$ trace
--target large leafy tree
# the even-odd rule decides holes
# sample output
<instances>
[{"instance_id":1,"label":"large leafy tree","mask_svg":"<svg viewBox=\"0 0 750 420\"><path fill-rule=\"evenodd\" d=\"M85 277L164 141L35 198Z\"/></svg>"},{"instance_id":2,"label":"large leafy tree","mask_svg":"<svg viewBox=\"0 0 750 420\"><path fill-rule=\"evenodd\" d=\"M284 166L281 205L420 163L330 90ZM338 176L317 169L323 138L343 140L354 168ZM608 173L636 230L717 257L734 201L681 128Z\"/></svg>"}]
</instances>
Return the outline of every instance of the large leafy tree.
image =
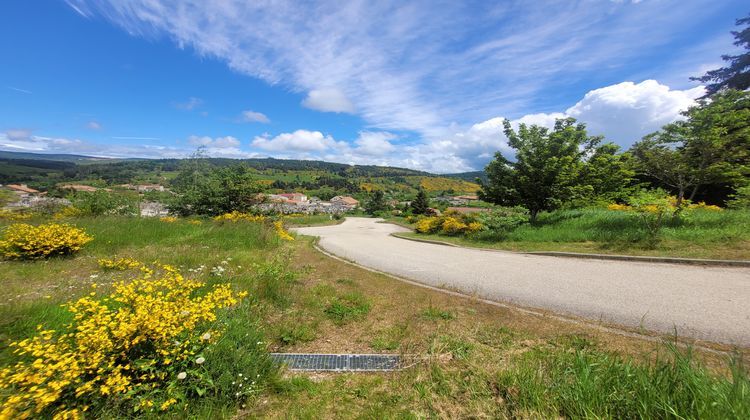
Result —
<instances>
[{"instance_id":1,"label":"large leafy tree","mask_svg":"<svg viewBox=\"0 0 750 420\"><path fill-rule=\"evenodd\" d=\"M648 135L633 146L632 151L640 171L676 191L680 205L684 198L692 199L701 187L708 184L725 183L736 185L744 184L750 174L750 92L728 90L717 94L710 98L701 100L698 105L690 108L683 114L687 119L666 125L660 131Z\"/></svg>"},{"instance_id":2,"label":"large leafy tree","mask_svg":"<svg viewBox=\"0 0 750 420\"><path fill-rule=\"evenodd\" d=\"M258 193L262 191L260 185L255 181L253 172L244 165L237 165L219 168L211 168L204 166L202 161L187 161L185 166L173 182L174 187L178 195L169 206L172 211L182 215L198 214L205 215L218 215L234 211L246 212L251 210L253 206L259 202Z\"/></svg>"},{"instance_id":3,"label":"large leafy tree","mask_svg":"<svg viewBox=\"0 0 750 420\"><path fill-rule=\"evenodd\" d=\"M701 77L692 77L691 80L696 80L705 83L709 83L706 86L707 97L721 91L729 89L744 90L750 88L750 14L747 17L736 20L736 26L748 25L743 29L731 32L735 38L734 45L742 47L746 52L736 55L723 55L722 59L729 64L725 67L709 71Z\"/></svg>"},{"instance_id":4,"label":"large leafy tree","mask_svg":"<svg viewBox=\"0 0 750 420\"><path fill-rule=\"evenodd\" d=\"M521 124L516 132L508 120L504 120L504 131L508 139L508 143L515 151L515 161L510 161L498 152L486 169L488 181L483 184L480 195L483 200L502 205L521 205L527 208L533 222L540 211L551 210L559 207L566 202L578 199L592 193L594 187L586 184L583 174L587 157L594 153L602 137L588 135L584 124L578 123L573 118L557 119L553 130L541 126Z\"/></svg>"}]
</instances>

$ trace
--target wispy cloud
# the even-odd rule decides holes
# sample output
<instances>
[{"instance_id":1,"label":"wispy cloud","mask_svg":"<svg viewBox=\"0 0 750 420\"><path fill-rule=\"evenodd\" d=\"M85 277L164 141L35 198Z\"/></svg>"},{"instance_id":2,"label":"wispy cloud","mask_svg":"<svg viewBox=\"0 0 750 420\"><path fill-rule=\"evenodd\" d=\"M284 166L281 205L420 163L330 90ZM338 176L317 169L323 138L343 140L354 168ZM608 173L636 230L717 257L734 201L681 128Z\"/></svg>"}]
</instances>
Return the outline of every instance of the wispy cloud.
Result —
<instances>
[{"instance_id":1,"label":"wispy cloud","mask_svg":"<svg viewBox=\"0 0 750 420\"><path fill-rule=\"evenodd\" d=\"M86 128L92 130L101 130L102 128L102 126L98 121L92 120L86 124Z\"/></svg>"},{"instance_id":2,"label":"wispy cloud","mask_svg":"<svg viewBox=\"0 0 750 420\"><path fill-rule=\"evenodd\" d=\"M28 94L32 94L34 93L28 90L15 87L11 86L6 86L6 88L20 93Z\"/></svg>"},{"instance_id":3,"label":"wispy cloud","mask_svg":"<svg viewBox=\"0 0 750 420\"><path fill-rule=\"evenodd\" d=\"M270 119L266 115L262 113L250 110L245 110L240 114L239 122L247 122L254 123L252 122L262 123L266 123L264 124L270 123Z\"/></svg>"},{"instance_id":4,"label":"wispy cloud","mask_svg":"<svg viewBox=\"0 0 750 420\"><path fill-rule=\"evenodd\" d=\"M187 101L181 102L173 102L174 107L181 110L185 110L189 111L194 109L202 105L203 103L202 99L195 97L189 97Z\"/></svg>"},{"instance_id":5,"label":"wispy cloud","mask_svg":"<svg viewBox=\"0 0 750 420\"><path fill-rule=\"evenodd\" d=\"M112 136L112 139L123 140L154 140L152 141L160 140L160 138L154 137L148 137L128 136Z\"/></svg>"},{"instance_id":6,"label":"wispy cloud","mask_svg":"<svg viewBox=\"0 0 750 420\"><path fill-rule=\"evenodd\" d=\"M128 1L70 1L88 14L99 14L137 35L169 34L179 46L190 46L203 55L224 59L231 68L274 84L281 84L306 96L305 105L322 111L355 112L373 127L388 130L412 130L429 139L447 133L453 123L465 126L498 115L520 115L560 105L562 91L572 84L585 81L593 70L602 79L654 52L711 13L710 0L643 2L498 2L478 3L448 2L436 7L433 2L357 1L345 3L251 2L231 0L220 2L140 0ZM247 25L247 21L262 22L262 27Z\"/></svg>"}]
</instances>

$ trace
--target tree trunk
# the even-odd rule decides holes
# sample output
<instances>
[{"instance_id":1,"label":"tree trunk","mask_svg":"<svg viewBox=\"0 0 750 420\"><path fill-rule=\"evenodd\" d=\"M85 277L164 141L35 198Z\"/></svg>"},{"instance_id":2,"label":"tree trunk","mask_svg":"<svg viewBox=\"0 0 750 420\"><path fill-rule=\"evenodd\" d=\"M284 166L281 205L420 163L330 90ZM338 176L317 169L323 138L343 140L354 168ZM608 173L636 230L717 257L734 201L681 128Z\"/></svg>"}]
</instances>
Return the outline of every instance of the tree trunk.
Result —
<instances>
[{"instance_id":1,"label":"tree trunk","mask_svg":"<svg viewBox=\"0 0 750 420\"><path fill-rule=\"evenodd\" d=\"M539 210L537 209L530 209L530 221L532 224L536 222L537 217Z\"/></svg>"},{"instance_id":2,"label":"tree trunk","mask_svg":"<svg viewBox=\"0 0 750 420\"><path fill-rule=\"evenodd\" d=\"M699 188L699 187L697 184L693 189L689 197L689 199L691 202L694 198Z\"/></svg>"}]
</instances>

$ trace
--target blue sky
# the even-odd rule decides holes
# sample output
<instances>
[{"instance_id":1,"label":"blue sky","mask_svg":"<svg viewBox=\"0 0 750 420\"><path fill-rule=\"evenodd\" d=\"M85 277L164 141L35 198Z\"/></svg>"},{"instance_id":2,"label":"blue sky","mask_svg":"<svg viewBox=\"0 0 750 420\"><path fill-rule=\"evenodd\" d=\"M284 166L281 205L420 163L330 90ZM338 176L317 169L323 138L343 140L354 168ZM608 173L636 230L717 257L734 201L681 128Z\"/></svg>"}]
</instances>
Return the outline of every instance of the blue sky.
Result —
<instances>
[{"instance_id":1,"label":"blue sky","mask_svg":"<svg viewBox=\"0 0 750 420\"><path fill-rule=\"evenodd\" d=\"M5 59L0 69L0 146L3 150L80 153L102 156L181 157L204 145L213 156L321 159L346 163L383 164L443 172L480 169L497 150L509 152L501 128L502 119L548 125L560 116L573 116L587 123L593 134L601 134L624 147L673 120L703 92L689 77L721 65L720 55L733 51L731 34L735 20L750 11L743 1L662 0L622 1L387 2L352 1L347 3L131 0L7 1L1 3L0 52Z\"/></svg>"}]
</instances>

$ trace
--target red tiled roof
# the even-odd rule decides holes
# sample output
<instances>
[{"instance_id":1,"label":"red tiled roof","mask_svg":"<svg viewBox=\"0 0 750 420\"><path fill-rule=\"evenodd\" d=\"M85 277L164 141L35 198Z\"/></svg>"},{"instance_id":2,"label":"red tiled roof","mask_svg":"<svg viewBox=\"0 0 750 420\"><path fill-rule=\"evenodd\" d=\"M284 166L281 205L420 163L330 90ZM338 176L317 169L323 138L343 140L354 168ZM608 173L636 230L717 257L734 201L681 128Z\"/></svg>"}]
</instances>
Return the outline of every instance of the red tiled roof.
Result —
<instances>
[{"instance_id":1,"label":"red tiled roof","mask_svg":"<svg viewBox=\"0 0 750 420\"><path fill-rule=\"evenodd\" d=\"M29 193L39 193L39 191L29 187L27 185L23 184L10 184L6 186L6 187L14 191Z\"/></svg>"}]
</instances>

